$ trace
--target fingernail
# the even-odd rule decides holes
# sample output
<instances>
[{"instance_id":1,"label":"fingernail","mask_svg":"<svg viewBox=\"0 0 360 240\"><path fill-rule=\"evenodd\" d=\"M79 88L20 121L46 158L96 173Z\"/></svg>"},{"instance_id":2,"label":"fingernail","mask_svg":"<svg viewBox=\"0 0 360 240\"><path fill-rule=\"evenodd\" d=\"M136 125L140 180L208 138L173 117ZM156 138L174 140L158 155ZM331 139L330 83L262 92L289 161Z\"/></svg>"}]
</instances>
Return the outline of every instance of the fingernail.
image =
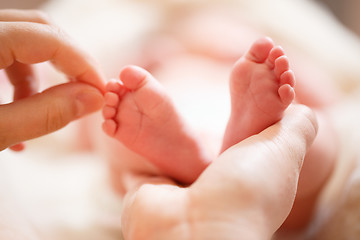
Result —
<instances>
[{"instance_id":1,"label":"fingernail","mask_svg":"<svg viewBox=\"0 0 360 240\"><path fill-rule=\"evenodd\" d=\"M76 117L81 117L85 115L96 111L100 109L103 105L103 95L98 90L94 89L93 90L89 90L78 93L76 97Z\"/></svg>"}]
</instances>

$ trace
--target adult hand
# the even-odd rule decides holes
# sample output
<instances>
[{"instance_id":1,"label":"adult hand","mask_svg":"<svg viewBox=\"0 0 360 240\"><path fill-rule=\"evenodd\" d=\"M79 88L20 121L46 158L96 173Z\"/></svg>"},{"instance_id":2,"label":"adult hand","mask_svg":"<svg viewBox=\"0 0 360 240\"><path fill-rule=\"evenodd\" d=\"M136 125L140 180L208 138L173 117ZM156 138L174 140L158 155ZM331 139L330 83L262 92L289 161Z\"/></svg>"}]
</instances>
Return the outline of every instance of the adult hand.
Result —
<instances>
[{"instance_id":1,"label":"adult hand","mask_svg":"<svg viewBox=\"0 0 360 240\"><path fill-rule=\"evenodd\" d=\"M0 10L0 69L5 69L10 81L14 87L14 102L4 105L0 105L0 151L19 142L41 136L59 129L66 125L71 121L101 108L102 104L102 91L104 91L104 81L100 70L95 61L89 56L77 47L63 31L50 22L47 16L41 12L37 11L9 10ZM60 85L34 95L37 91L37 83L30 64L51 61L54 66L68 76L73 82Z\"/></svg>"},{"instance_id":2,"label":"adult hand","mask_svg":"<svg viewBox=\"0 0 360 240\"><path fill-rule=\"evenodd\" d=\"M185 188L179 187L169 179L137 173L129 176L126 185L131 187L124 200L124 209L122 222L125 239L133 240L142 239L171 239L175 240L192 239L265 239L269 239L285 220L291 209L295 196L299 175L304 157L317 132L317 123L311 110L303 106L292 106L281 121L258 134L247 139L227 150L207 168L194 184Z\"/></svg>"}]
</instances>

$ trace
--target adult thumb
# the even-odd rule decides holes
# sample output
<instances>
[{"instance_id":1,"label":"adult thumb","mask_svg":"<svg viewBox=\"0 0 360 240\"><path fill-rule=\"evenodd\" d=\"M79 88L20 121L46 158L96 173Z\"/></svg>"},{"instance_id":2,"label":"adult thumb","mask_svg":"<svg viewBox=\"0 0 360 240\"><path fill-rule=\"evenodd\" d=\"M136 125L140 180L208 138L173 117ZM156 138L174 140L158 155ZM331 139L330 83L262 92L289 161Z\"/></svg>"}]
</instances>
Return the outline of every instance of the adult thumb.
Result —
<instances>
[{"instance_id":1,"label":"adult thumb","mask_svg":"<svg viewBox=\"0 0 360 240\"><path fill-rule=\"evenodd\" d=\"M23 141L42 136L55 131L65 126L72 121L92 112L100 109L103 103L103 97L99 90L89 85L82 83L67 83L55 86L33 96L0 106L0 151L8 147Z\"/></svg>"}]
</instances>

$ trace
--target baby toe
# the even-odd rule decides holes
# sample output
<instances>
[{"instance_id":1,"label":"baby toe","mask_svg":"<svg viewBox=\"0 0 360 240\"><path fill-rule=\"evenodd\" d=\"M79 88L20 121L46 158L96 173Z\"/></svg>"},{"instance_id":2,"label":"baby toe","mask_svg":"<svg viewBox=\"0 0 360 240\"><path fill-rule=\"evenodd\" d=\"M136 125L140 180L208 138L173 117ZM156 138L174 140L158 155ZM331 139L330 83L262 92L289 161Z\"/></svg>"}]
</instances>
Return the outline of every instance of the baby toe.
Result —
<instances>
[{"instance_id":1,"label":"baby toe","mask_svg":"<svg viewBox=\"0 0 360 240\"><path fill-rule=\"evenodd\" d=\"M295 97L295 92L293 88L289 84L285 84L281 86L278 91L279 96L282 102L286 107L291 104Z\"/></svg>"},{"instance_id":2,"label":"baby toe","mask_svg":"<svg viewBox=\"0 0 360 240\"><path fill-rule=\"evenodd\" d=\"M104 98L105 104L108 106L114 107L118 106L120 100L118 94L117 94L113 92L107 92L106 94L105 92Z\"/></svg>"},{"instance_id":3,"label":"baby toe","mask_svg":"<svg viewBox=\"0 0 360 240\"><path fill-rule=\"evenodd\" d=\"M295 85L295 76L292 70L289 70L285 71L285 72L281 74L280 79L280 85L288 84L292 87L296 86Z\"/></svg>"},{"instance_id":4,"label":"baby toe","mask_svg":"<svg viewBox=\"0 0 360 240\"><path fill-rule=\"evenodd\" d=\"M145 70L139 67L135 66L127 66L122 69L122 70L120 74L120 78L126 88L130 90L136 90L140 88L145 84L146 84L147 77L151 75Z\"/></svg>"},{"instance_id":5,"label":"baby toe","mask_svg":"<svg viewBox=\"0 0 360 240\"><path fill-rule=\"evenodd\" d=\"M106 92L112 92L116 93L120 91L121 87L119 80L113 79L112 79L107 83L105 88Z\"/></svg>"},{"instance_id":6,"label":"baby toe","mask_svg":"<svg viewBox=\"0 0 360 240\"><path fill-rule=\"evenodd\" d=\"M286 71L289 70L289 61L287 56L283 55L275 60L275 64L274 71L276 77L279 78L280 78L281 74L282 74Z\"/></svg>"},{"instance_id":7,"label":"baby toe","mask_svg":"<svg viewBox=\"0 0 360 240\"><path fill-rule=\"evenodd\" d=\"M115 117L116 113L116 109L112 107L108 106L104 106L102 112L104 118L107 119L111 119Z\"/></svg>"},{"instance_id":8,"label":"baby toe","mask_svg":"<svg viewBox=\"0 0 360 240\"><path fill-rule=\"evenodd\" d=\"M115 121L111 119L106 119L108 120L105 120L102 126L104 132L111 137L113 137L115 134L117 127L117 125Z\"/></svg>"},{"instance_id":9,"label":"baby toe","mask_svg":"<svg viewBox=\"0 0 360 240\"><path fill-rule=\"evenodd\" d=\"M266 63L272 70L275 66L275 60L284 55L285 55L284 50L279 46L277 46L273 48L270 52L268 57L266 61Z\"/></svg>"},{"instance_id":10,"label":"baby toe","mask_svg":"<svg viewBox=\"0 0 360 240\"><path fill-rule=\"evenodd\" d=\"M258 39L251 47L247 53L246 56L248 59L257 63L263 63L267 58L270 52L274 45L272 40L269 38L260 38L262 39Z\"/></svg>"}]
</instances>

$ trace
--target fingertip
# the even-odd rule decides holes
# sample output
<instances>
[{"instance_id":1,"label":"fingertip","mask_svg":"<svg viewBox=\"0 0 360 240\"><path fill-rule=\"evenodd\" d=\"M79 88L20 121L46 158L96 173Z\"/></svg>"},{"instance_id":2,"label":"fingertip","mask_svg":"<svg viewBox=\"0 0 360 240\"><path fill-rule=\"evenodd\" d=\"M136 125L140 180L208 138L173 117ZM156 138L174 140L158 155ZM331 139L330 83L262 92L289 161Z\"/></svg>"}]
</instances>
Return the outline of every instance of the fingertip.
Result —
<instances>
[{"instance_id":1,"label":"fingertip","mask_svg":"<svg viewBox=\"0 0 360 240\"><path fill-rule=\"evenodd\" d=\"M97 89L96 88L93 88L89 89L82 89L81 91L77 92L75 97L76 109L76 115L77 117L81 117L85 115L96 111L100 109L101 109L104 104L104 97L102 93Z\"/></svg>"},{"instance_id":2,"label":"fingertip","mask_svg":"<svg viewBox=\"0 0 360 240\"><path fill-rule=\"evenodd\" d=\"M106 91L106 86L104 78L100 74L95 71L89 71L80 77L76 77L75 80L80 82L89 84L94 87L97 88L103 95Z\"/></svg>"},{"instance_id":3,"label":"fingertip","mask_svg":"<svg viewBox=\"0 0 360 240\"><path fill-rule=\"evenodd\" d=\"M13 151L18 152L23 151L25 148L25 143L20 143L16 144L8 148L11 149Z\"/></svg>"}]
</instances>

